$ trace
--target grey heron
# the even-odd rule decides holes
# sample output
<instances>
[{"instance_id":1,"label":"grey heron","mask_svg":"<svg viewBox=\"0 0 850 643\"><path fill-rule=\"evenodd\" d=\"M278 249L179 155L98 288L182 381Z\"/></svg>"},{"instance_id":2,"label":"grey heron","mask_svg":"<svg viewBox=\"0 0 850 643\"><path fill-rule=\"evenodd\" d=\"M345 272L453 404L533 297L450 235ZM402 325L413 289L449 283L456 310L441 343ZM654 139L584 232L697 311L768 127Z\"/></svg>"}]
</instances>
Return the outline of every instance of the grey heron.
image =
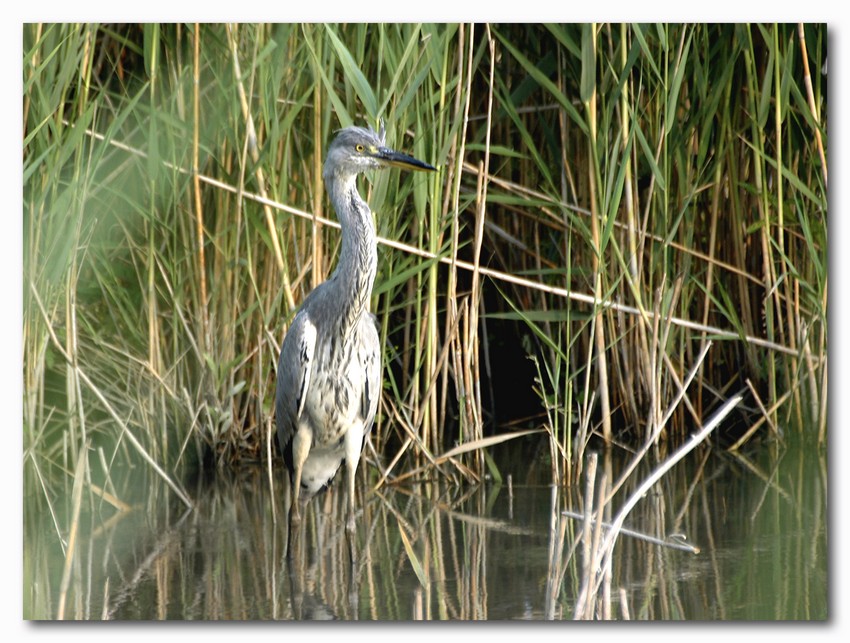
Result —
<instances>
[{"instance_id":1,"label":"grey heron","mask_svg":"<svg viewBox=\"0 0 850 643\"><path fill-rule=\"evenodd\" d=\"M342 239L340 255L334 273L306 297L292 322L282 345L276 381L276 415L277 435L293 491L290 509L290 523L300 520L299 500L302 492L307 500L331 482L344 460L349 501L347 528L354 530L355 475L365 437L373 424L381 388L381 350L376 318L368 309L377 267L376 233L371 211L357 190L356 176L364 171L390 166L413 170L437 170L433 166L387 147L383 124L378 132L360 127L349 127L340 131L329 147L323 169L324 184L341 225Z\"/></svg>"}]
</instances>

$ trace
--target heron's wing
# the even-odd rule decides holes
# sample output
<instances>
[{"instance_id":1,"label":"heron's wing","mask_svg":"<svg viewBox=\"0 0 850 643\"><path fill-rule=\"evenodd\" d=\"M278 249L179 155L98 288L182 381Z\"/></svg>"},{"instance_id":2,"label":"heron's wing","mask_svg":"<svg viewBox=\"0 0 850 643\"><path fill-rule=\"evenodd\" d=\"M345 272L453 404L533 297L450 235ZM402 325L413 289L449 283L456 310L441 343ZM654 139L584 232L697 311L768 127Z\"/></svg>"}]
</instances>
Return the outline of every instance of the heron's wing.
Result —
<instances>
[{"instance_id":1,"label":"heron's wing","mask_svg":"<svg viewBox=\"0 0 850 643\"><path fill-rule=\"evenodd\" d=\"M374 420L381 391L381 380L380 376L381 360L380 342L376 317L372 313L365 319L364 344L365 348L364 355L365 384L361 401L361 414L364 419L364 432L369 433Z\"/></svg>"},{"instance_id":2,"label":"heron's wing","mask_svg":"<svg viewBox=\"0 0 850 643\"><path fill-rule=\"evenodd\" d=\"M279 444L283 450L289 442L297 427L297 422L303 411L309 387L311 373L314 362L317 331L306 311L302 310L296 316L285 338L281 351L277 377L276 398L276 418Z\"/></svg>"}]
</instances>

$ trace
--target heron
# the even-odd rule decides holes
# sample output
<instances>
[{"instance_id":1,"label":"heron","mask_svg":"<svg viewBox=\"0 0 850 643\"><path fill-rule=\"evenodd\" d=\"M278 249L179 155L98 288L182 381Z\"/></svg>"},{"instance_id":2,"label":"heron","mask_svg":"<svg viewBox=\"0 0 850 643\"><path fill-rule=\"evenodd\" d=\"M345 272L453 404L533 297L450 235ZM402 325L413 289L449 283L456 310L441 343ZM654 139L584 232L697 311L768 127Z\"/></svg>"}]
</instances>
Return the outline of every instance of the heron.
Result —
<instances>
[{"instance_id":1,"label":"heron","mask_svg":"<svg viewBox=\"0 0 850 643\"><path fill-rule=\"evenodd\" d=\"M348 532L353 533L355 526L355 476L365 437L371 429L376 413L381 387L381 348L376 317L368 310L377 268L377 248L375 227L370 209L357 190L356 177L365 171L393 166L409 170L436 171L435 167L385 146L385 129L382 123L377 133L370 128L353 126L340 130L328 148L323 170L324 184L341 225L342 239L339 259L331 276L308 294L296 314L282 343L276 382L276 414L277 436L291 484L290 524L300 521L299 501L303 492L305 501L330 484L344 461L348 496Z\"/></svg>"}]
</instances>

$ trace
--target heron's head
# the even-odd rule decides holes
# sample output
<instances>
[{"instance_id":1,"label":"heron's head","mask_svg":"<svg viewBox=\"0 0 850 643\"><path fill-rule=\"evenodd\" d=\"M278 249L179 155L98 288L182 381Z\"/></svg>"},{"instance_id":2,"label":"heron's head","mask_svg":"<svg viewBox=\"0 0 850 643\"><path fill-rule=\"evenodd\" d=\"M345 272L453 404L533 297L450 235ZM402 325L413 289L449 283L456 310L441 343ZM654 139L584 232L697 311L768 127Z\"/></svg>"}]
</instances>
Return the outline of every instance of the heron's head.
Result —
<instances>
[{"instance_id":1,"label":"heron's head","mask_svg":"<svg viewBox=\"0 0 850 643\"><path fill-rule=\"evenodd\" d=\"M333 174L355 175L368 170L392 166L410 170L420 170L435 171L434 167L410 156L387 147L385 143L385 130L382 124L379 132L366 128L354 126L340 130L330 145L325 161L323 174L327 180Z\"/></svg>"}]
</instances>

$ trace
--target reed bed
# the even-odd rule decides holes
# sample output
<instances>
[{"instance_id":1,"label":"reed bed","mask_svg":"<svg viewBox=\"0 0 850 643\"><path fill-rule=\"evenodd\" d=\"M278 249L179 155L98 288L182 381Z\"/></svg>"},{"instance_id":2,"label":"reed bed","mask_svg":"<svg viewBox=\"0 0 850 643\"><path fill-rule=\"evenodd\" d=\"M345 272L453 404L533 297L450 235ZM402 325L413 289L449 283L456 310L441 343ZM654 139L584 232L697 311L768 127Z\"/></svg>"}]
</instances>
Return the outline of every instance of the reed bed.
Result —
<instances>
[{"instance_id":1,"label":"reed bed","mask_svg":"<svg viewBox=\"0 0 850 643\"><path fill-rule=\"evenodd\" d=\"M685 444L713 413L742 390L744 401L712 440L736 450L760 435L779 440L793 432L826 443L827 375L827 34L825 25L626 25L472 25L368 24L158 25L28 24L23 26L24 324L24 478L35 507L71 521L75 511L56 506L56 497L79 498L82 481L107 498L113 469L143 463L188 507L194 502L182 486L186 471L276 459L272 416L276 360L287 325L303 297L333 270L340 236L321 184L323 153L337 128L385 120L389 143L439 167L434 176L375 173L360 185L376 215L380 259L373 301L384 348L384 391L363 467L371 488L438 477L454 483L504 478L488 449L497 442L541 440L553 484L579 486L591 443L642 448Z\"/></svg>"}]
</instances>

